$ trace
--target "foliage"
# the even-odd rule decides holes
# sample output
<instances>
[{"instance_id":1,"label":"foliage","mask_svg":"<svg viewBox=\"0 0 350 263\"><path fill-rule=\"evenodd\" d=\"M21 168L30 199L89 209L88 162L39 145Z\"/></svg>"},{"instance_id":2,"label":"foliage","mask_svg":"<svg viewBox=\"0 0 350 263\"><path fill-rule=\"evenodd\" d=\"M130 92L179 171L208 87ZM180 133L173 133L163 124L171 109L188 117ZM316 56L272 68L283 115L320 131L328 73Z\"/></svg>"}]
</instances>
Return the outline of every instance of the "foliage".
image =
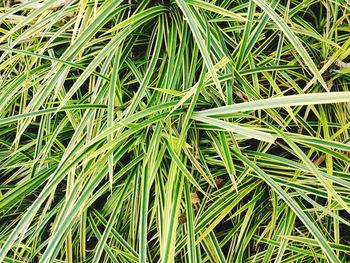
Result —
<instances>
[{"instance_id":1,"label":"foliage","mask_svg":"<svg viewBox=\"0 0 350 263\"><path fill-rule=\"evenodd\" d=\"M350 258L350 175L350 70L350 6L347 0L226 0L126 1L120 0L2 1L0 18L0 262L287 262L348 262Z\"/></svg>"}]
</instances>

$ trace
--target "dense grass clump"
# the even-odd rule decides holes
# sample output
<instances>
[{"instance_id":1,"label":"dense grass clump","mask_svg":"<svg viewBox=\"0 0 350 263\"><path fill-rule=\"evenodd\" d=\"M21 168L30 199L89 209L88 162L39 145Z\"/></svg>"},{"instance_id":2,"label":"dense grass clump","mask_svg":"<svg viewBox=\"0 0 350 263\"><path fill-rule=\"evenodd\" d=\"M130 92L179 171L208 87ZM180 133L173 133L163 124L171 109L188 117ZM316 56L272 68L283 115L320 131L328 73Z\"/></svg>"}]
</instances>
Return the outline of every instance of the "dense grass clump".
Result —
<instances>
[{"instance_id":1,"label":"dense grass clump","mask_svg":"<svg viewBox=\"0 0 350 263\"><path fill-rule=\"evenodd\" d=\"M32 0L8 1L2 0L0 10L0 262L190 262L350 262L350 256L350 5L347 0L178 0L169 1L131 0Z\"/></svg>"}]
</instances>

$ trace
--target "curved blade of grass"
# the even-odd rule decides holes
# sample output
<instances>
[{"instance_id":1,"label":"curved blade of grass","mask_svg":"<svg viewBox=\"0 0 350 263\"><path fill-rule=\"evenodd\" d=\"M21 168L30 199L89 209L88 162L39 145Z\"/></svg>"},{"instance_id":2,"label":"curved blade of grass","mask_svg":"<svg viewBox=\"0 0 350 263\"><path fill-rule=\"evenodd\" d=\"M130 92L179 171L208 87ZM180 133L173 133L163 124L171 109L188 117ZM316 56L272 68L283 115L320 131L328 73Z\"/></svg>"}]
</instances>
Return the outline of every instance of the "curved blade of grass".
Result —
<instances>
[{"instance_id":1,"label":"curved blade of grass","mask_svg":"<svg viewBox=\"0 0 350 263\"><path fill-rule=\"evenodd\" d=\"M350 92L332 92L330 93L318 93L286 96L271 98L260 100L252 101L210 109L197 112L194 113L194 116L207 116L228 115L233 114L238 112L259 110L264 109L268 109L281 107L307 105L338 103L349 102L350 100Z\"/></svg>"},{"instance_id":2,"label":"curved blade of grass","mask_svg":"<svg viewBox=\"0 0 350 263\"><path fill-rule=\"evenodd\" d=\"M252 138L270 143L274 143L276 137L273 135L250 128L245 127L235 124L205 116L201 116L195 115L196 116L192 116L192 119L206 123L222 128L228 131L242 135L247 137L248 138Z\"/></svg>"}]
</instances>

